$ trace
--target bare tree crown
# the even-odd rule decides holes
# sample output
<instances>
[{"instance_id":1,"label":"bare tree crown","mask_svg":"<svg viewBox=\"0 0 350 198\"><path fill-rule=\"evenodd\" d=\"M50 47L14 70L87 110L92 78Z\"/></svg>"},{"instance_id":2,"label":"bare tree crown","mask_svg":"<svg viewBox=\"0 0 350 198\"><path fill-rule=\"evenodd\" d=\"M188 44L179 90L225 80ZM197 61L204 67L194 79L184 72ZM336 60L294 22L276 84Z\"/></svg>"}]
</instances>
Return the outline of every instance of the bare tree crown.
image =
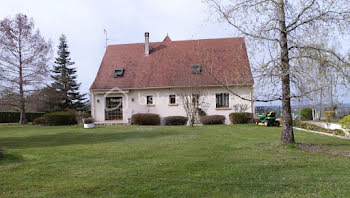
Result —
<instances>
[{"instance_id":1,"label":"bare tree crown","mask_svg":"<svg viewBox=\"0 0 350 198\"><path fill-rule=\"evenodd\" d=\"M260 101L267 101L282 100L281 93L280 79L284 75L290 75L292 91L289 98L300 98L320 89L302 89L303 79L307 78L311 80L315 77L304 71L309 71L310 65L300 63L318 59L323 56L334 57L328 60L328 66L336 68L334 69L342 74L340 76L350 84L349 66L349 55L344 52L339 52L331 46L332 42L345 35L349 35L350 31L350 3L346 0L294 0L290 1L284 0L238 0L233 1L227 0L205 0L209 5L214 16L223 22L234 28L235 32L246 37L254 76L256 81L258 94L261 98L255 100ZM283 48L281 40L280 33L287 35L287 49L290 69L283 71L281 61L281 49ZM267 84L276 84L271 92L271 87L261 86ZM284 27L279 26L282 19L283 21Z\"/></svg>"},{"instance_id":2,"label":"bare tree crown","mask_svg":"<svg viewBox=\"0 0 350 198\"><path fill-rule=\"evenodd\" d=\"M14 18L6 18L0 21L0 82L2 86L0 88L0 96L2 99L0 103L13 106L20 110L21 114L20 123L26 123L25 112L25 103L28 102L26 96L31 92L43 85L43 82L48 73L48 63L51 57L51 43L44 40L39 31L34 29L34 22L25 15L21 14L17 14Z\"/></svg>"}]
</instances>

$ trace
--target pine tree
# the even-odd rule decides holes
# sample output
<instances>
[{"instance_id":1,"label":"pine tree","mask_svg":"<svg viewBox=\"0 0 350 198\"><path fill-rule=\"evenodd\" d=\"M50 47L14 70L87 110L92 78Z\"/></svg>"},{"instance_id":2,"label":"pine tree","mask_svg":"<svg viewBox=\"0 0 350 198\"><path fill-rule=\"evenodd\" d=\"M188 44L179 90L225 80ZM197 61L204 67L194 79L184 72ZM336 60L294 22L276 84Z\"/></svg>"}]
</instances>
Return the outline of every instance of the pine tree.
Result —
<instances>
[{"instance_id":1,"label":"pine tree","mask_svg":"<svg viewBox=\"0 0 350 198\"><path fill-rule=\"evenodd\" d=\"M54 73L51 76L54 81L51 85L51 88L55 89L57 94L55 94L58 98L58 104L56 105L60 110L73 109L80 110L84 108L85 104L85 94L80 94L79 90L81 83L77 83L77 77L76 72L77 72L76 68L72 67L75 63L71 60L66 37L65 35L62 35L59 40L60 40L57 53L58 57L54 61L55 65L52 71Z\"/></svg>"}]
</instances>

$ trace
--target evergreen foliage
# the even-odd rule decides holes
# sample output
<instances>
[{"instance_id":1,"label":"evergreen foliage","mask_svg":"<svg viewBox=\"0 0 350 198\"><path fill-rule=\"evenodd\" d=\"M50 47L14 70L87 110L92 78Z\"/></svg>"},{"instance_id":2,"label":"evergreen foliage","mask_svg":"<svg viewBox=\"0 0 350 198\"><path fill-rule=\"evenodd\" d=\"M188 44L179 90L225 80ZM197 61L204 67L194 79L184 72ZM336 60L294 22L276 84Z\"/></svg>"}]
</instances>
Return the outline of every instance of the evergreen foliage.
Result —
<instances>
[{"instance_id":1,"label":"evergreen foliage","mask_svg":"<svg viewBox=\"0 0 350 198\"><path fill-rule=\"evenodd\" d=\"M80 94L79 90L81 83L77 83L77 71L75 67L72 66L75 64L72 60L71 62L70 53L68 47L66 36L62 35L60 38L60 43L58 47L58 51L57 53L58 57L56 57L54 63L55 63L54 67L52 71L53 73L50 77L55 81L49 86L57 92L53 95L56 99L51 101L55 101L58 103L55 110L60 110L73 109L80 110L84 108L86 99L85 96L87 94Z\"/></svg>"}]
</instances>

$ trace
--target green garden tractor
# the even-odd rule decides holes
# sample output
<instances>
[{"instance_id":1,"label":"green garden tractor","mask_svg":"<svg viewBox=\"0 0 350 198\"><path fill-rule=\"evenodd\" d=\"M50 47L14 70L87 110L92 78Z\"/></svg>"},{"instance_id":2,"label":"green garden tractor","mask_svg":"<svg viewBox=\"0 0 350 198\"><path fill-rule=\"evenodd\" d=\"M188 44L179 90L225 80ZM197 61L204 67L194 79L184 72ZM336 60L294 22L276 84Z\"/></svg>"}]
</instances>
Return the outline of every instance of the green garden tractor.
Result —
<instances>
[{"instance_id":1,"label":"green garden tractor","mask_svg":"<svg viewBox=\"0 0 350 198\"><path fill-rule=\"evenodd\" d=\"M270 112L264 115L259 115L256 124L260 126L280 126L280 122L277 120L276 119L276 113L274 112Z\"/></svg>"}]
</instances>

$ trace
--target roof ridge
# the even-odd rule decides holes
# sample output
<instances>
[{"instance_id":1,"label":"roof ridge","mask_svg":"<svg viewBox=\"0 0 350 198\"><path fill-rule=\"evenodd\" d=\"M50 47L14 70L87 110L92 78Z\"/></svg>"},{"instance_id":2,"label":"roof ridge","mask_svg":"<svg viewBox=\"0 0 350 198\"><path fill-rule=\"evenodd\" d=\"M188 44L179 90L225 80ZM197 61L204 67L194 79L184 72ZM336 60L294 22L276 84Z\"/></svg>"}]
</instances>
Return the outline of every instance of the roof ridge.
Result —
<instances>
[{"instance_id":1,"label":"roof ridge","mask_svg":"<svg viewBox=\"0 0 350 198\"><path fill-rule=\"evenodd\" d=\"M237 39L243 39L244 41L244 37L227 37L225 38L217 38L201 39L184 40L174 40L176 41L171 40L169 41L174 42L186 42L197 41L214 40L221 40L230 39L228 40ZM139 42L141 43L129 43L115 44L111 44L106 47L110 46L114 46L129 45L133 45L144 44L144 42ZM152 44L156 44L164 42L166 38L162 41L152 42L149 43ZM170 39L170 37L168 38Z\"/></svg>"}]
</instances>

